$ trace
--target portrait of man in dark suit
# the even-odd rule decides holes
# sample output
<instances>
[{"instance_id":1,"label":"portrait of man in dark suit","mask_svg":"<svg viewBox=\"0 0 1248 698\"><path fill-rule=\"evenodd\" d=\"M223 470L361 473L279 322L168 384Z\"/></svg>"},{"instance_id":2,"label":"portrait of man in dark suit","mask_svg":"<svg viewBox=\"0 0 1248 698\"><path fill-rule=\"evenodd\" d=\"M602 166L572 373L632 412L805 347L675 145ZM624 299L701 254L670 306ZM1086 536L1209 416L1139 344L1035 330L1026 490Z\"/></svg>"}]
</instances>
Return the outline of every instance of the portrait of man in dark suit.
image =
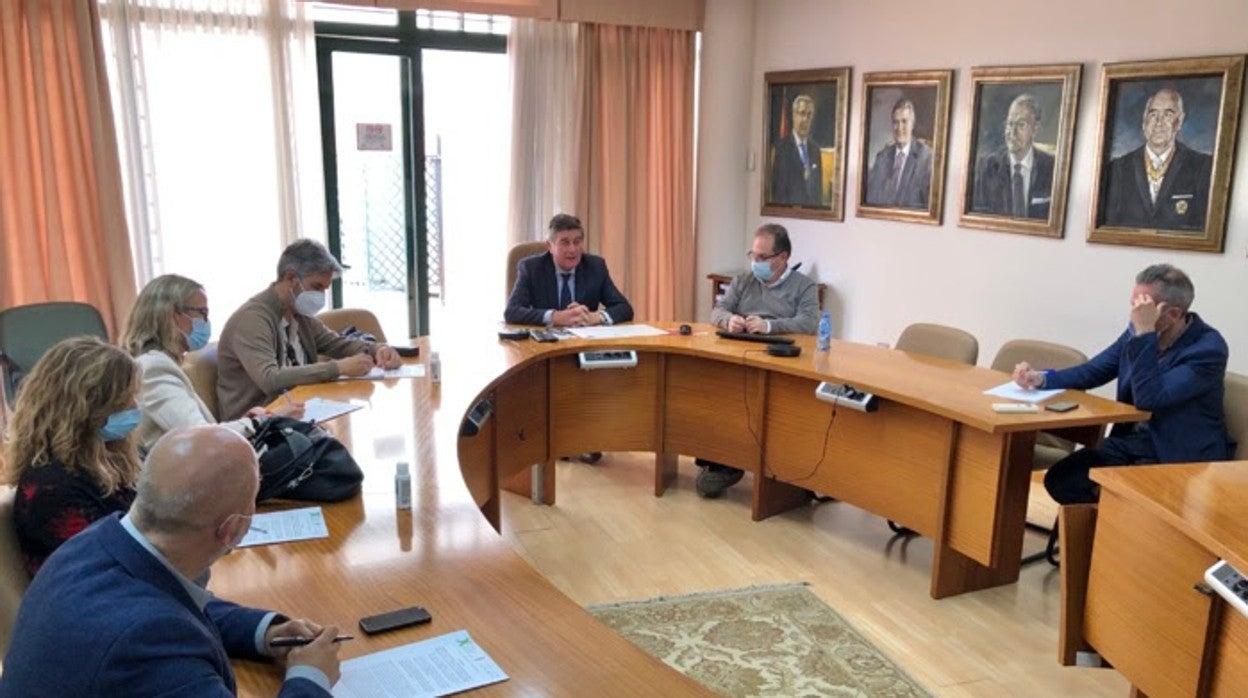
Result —
<instances>
[{"instance_id":1,"label":"portrait of man in dark suit","mask_svg":"<svg viewBox=\"0 0 1248 698\"><path fill-rule=\"evenodd\" d=\"M914 137L916 111L914 103L908 98L902 97L894 103L891 112L891 142L877 152L867 180L865 201L867 205L927 209L929 204L933 153L930 146Z\"/></svg>"},{"instance_id":2,"label":"portrait of man in dark suit","mask_svg":"<svg viewBox=\"0 0 1248 698\"><path fill-rule=\"evenodd\" d=\"M844 178L845 167L844 158L848 117L850 67L768 72L764 74L765 90L762 148L759 167L762 215L837 221L843 220Z\"/></svg>"},{"instance_id":3,"label":"portrait of man in dark suit","mask_svg":"<svg viewBox=\"0 0 1248 698\"><path fill-rule=\"evenodd\" d=\"M1035 139L1043 124L1044 112L1038 96L1026 92L1014 98L1010 104L1004 120L1004 146L980 158L976 165L971 212L1044 220L1048 220L1051 206L1055 156L1036 147Z\"/></svg>"},{"instance_id":4,"label":"portrait of man in dark suit","mask_svg":"<svg viewBox=\"0 0 1248 698\"><path fill-rule=\"evenodd\" d=\"M1163 87L1152 94L1145 105L1142 121L1143 145L1111 160L1101 183L1101 221L1103 225L1139 228L1204 232L1209 204L1213 160L1210 154L1188 146L1178 138L1187 118L1183 95L1174 87Z\"/></svg>"},{"instance_id":5,"label":"portrait of man in dark suit","mask_svg":"<svg viewBox=\"0 0 1248 698\"><path fill-rule=\"evenodd\" d=\"M820 146L812 137L811 128L816 112L816 102L810 94L801 93L794 98L791 105L792 125L791 133L775 142L773 156L771 201L778 204L792 204L806 206L823 206L821 154Z\"/></svg>"}]
</instances>

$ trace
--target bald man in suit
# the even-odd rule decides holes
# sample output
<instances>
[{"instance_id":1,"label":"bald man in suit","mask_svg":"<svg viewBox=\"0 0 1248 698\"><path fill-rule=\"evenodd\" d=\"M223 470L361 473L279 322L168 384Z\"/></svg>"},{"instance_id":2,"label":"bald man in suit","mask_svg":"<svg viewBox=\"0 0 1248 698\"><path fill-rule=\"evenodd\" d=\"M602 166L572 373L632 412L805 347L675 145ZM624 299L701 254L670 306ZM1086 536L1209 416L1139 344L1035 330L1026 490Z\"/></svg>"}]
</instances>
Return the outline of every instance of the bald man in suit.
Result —
<instances>
[{"instance_id":1,"label":"bald man in suit","mask_svg":"<svg viewBox=\"0 0 1248 698\"><path fill-rule=\"evenodd\" d=\"M1114 226L1201 232L1205 228L1210 192L1213 157L1184 145L1177 137L1185 120L1183 98L1176 89L1162 88L1147 101L1142 126L1146 144L1111 161L1108 174L1103 183L1103 224Z\"/></svg>"}]
</instances>

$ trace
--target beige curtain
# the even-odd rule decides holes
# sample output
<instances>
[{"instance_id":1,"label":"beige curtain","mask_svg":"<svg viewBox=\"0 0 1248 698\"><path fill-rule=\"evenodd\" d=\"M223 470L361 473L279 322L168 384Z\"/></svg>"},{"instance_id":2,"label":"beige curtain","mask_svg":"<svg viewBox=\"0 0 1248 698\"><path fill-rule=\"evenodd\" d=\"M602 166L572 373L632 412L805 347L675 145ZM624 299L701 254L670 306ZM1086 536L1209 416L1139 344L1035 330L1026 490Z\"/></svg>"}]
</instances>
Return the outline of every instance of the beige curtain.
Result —
<instances>
[{"instance_id":1,"label":"beige curtain","mask_svg":"<svg viewBox=\"0 0 1248 698\"><path fill-rule=\"evenodd\" d=\"M581 212L592 248L606 257L614 278L631 300L639 320L676 320L693 318L695 264L693 214L693 115L695 35L692 31L584 24L584 50L587 57L587 93L586 128L588 143L584 180L588 196L587 210Z\"/></svg>"},{"instance_id":2,"label":"beige curtain","mask_svg":"<svg viewBox=\"0 0 1248 698\"><path fill-rule=\"evenodd\" d=\"M581 167L586 139L583 127L585 96L584 56L581 45L581 25L570 23L517 19L512 22L508 43L512 100L512 124L508 243L511 247L519 243L545 239L545 228L552 215L559 212L575 213L584 210L585 197Z\"/></svg>"},{"instance_id":3,"label":"beige curtain","mask_svg":"<svg viewBox=\"0 0 1248 698\"><path fill-rule=\"evenodd\" d=\"M103 65L96 2L92 0L10 0L0 3L0 252L0 307L59 300L85 301L99 308L112 336L116 336L136 295L106 75Z\"/></svg>"}]
</instances>

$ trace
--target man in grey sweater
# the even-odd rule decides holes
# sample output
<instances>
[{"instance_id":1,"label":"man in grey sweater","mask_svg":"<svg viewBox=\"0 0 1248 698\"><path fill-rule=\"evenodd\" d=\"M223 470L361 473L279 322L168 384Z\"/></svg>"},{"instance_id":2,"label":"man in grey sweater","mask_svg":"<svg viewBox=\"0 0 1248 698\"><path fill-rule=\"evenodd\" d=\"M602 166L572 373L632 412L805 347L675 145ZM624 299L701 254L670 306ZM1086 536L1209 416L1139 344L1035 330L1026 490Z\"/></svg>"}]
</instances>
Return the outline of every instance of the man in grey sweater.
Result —
<instances>
[{"instance_id":1,"label":"man in grey sweater","mask_svg":"<svg viewBox=\"0 0 1248 698\"><path fill-rule=\"evenodd\" d=\"M765 224L756 231L750 254L751 270L736 277L721 300L717 302L711 316L712 323L729 331L762 334L785 333L815 334L820 315L817 286L809 277L788 267L791 250L791 243L786 229L778 224Z\"/></svg>"},{"instance_id":2,"label":"man in grey sweater","mask_svg":"<svg viewBox=\"0 0 1248 698\"><path fill-rule=\"evenodd\" d=\"M791 242L786 229L778 224L764 224L756 231L748 257L751 263L750 271L737 276L721 300L717 302L711 317L712 323L728 331L761 334L790 333L815 334L820 316L817 286L810 278L788 266L791 253ZM698 458L697 465L704 466L696 481L697 490L703 497L716 498L743 477L742 470Z\"/></svg>"}]
</instances>

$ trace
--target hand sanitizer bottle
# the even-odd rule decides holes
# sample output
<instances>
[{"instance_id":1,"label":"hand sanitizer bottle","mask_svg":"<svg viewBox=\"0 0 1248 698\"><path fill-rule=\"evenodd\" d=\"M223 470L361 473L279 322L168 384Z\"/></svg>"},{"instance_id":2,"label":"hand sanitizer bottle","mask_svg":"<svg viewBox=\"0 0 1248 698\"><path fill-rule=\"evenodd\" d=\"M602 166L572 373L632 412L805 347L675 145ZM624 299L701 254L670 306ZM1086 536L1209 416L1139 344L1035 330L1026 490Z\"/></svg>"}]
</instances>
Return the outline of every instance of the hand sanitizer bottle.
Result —
<instances>
[{"instance_id":1,"label":"hand sanitizer bottle","mask_svg":"<svg viewBox=\"0 0 1248 698\"><path fill-rule=\"evenodd\" d=\"M398 462L396 466L395 480L396 502L397 508L401 510L410 510L412 506L411 497L411 479L408 462Z\"/></svg>"}]
</instances>

